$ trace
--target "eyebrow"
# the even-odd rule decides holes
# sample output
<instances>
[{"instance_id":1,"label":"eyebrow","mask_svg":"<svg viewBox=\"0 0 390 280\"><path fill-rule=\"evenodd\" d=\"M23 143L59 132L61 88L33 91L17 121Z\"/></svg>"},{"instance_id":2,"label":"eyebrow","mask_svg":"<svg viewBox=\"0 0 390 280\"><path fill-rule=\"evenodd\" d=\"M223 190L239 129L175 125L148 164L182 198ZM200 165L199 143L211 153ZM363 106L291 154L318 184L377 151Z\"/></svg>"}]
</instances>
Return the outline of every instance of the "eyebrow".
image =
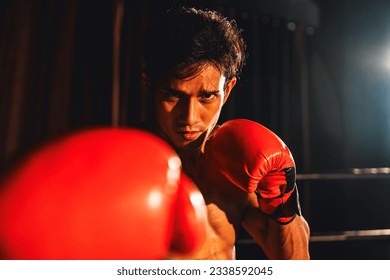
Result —
<instances>
[{"instance_id":1,"label":"eyebrow","mask_svg":"<svg viewBox=\"0 0 390 280\"><path fill-rule=\"evenodd\" d=\"M203 90L200 92L203 94L219 94L220 92L220 90L211 91Z\"/></svg>"},{"instance_id":2,"label":"eyebrow","mask_svg":"<svg viewBox=\"0 0 390 280\"><path fill-rule=\"evenodd\" d=\"M163 89L174 93L182 95L186 95L187 93L183 91L172 88L168 86L163 86ZM220 90L210 90L210 91L202 89L200 92L200 94L219 94L220 92Z\"/></svg>"}]
</instances>

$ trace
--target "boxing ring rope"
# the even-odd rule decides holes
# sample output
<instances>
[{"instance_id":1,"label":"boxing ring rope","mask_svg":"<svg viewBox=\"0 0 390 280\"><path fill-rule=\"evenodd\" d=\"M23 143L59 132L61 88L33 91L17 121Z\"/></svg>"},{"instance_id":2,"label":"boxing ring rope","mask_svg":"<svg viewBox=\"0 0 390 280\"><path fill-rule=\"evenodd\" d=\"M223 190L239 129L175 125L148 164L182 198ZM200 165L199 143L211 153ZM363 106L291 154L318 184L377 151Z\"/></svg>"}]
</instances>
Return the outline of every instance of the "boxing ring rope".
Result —
<instances>
[{"instance_id":1,"label":"boxing ring rope","mask_svg":"<svg viewBox=\"0 0 390 280\"><path fill-rule=\"evenodd\" d=\"M312 242L343 241L352 240L375 239L390 239L390 229L374 229L372 230L357 230L345 231L330 233L326 233L320 234L318 233L311 236L310 241Z\"/></svg>"},{"instance_id":2,"label":"boxing ring rope","mask_svg":"<svg viewBox=\"0 0 390 280\"><path fill-rule=\"evenodd\" d=\"M301 174L297 174L297 180L307 181L312 180L334 180L379 179L390 179L390 167L380 167L378 168L354 168L348 171L350 172L330 173L323 173ZM312 242L324 242L343 241L352 240L375 239L390 239L390 229L371 229L369 230L353 230L333 232L317 233L312 233L310 240Z\"/></svg>"},{"instance_id":3,"label":"boxing ring rope","mask_svg":"<svg viewBox=\"0 0 390 280\"><path fill-rule=\"evenodd\" d=\"M338 173L325 173L297 174L297 180L326 180L359 179L390 179L390 167L381 167L379 168L353 168L350 172Z\"/></svg>"},{"instance_id":4,"label":"boxing ring rope","mask_svg":"<svg viewBox=\"0 0 390 280\"><path fill-rule=\"evenodd\" d=\"M390 229L375 229L371 230L358 230L344 231L324 233L314 233L310 238L310 242L325 242L344 241L355 240L390 239ZM237 240L236 244L241 245L255 244L255 241L251 239L243 239L241 240Z\"/></svg>"}]
</instances>

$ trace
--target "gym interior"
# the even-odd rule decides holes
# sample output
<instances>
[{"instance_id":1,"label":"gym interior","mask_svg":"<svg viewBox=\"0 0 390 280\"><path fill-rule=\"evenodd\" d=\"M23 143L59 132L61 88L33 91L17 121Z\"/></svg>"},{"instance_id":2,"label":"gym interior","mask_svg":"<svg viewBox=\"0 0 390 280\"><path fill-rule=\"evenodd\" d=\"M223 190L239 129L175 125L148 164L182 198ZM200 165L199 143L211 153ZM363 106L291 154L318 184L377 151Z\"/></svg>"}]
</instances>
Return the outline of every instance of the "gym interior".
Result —
<instances>
[{"instance_id":1,"label":"gym interior","mask_svg":"<svg viewBox=\"0 0 390 280\"><path fill-rule=\"evenodd\" d=\"M289 147L295 158L302 212L311 227L310 252L311 258L320 260L377 259L390 259L390 18L388 14L390 2L386 0L211 0L156 1L146 0L79 1L75 0L38 1L6 0L0 3L0 170L5 170L43 142L81 128L108 125L131 126L144 119L148 111L146 96L141 90L140 57L142 34L149 19L162 9L178 4L216 9L235 19L243 31L248 47L248 61L238 85L223 109L220 121L236 118L245 118L259 122L277 133ZM238 259L266 258L245 231L241 231L236 246Z\"/></svg>"}]
</instances>

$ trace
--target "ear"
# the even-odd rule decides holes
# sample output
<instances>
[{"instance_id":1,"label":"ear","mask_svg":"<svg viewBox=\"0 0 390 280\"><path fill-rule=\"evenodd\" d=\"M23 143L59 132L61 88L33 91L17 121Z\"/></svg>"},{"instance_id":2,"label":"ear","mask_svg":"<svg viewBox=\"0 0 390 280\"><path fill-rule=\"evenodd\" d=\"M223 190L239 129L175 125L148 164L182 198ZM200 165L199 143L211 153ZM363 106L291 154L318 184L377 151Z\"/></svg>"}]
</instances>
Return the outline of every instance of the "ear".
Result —
<instances>
[{"instance_id":1,"label":"ear","mask_svg":"<svg viewBox=\"0 0 390 280\"><path fill-rule=\"evenodd\" d=\"M237 79L236 77L233 77L228 83L225 88L225 94L223 103L224 105L227 100L230 94L230 93L235 85L236 85Z\"/></svg>"}]
</instances>

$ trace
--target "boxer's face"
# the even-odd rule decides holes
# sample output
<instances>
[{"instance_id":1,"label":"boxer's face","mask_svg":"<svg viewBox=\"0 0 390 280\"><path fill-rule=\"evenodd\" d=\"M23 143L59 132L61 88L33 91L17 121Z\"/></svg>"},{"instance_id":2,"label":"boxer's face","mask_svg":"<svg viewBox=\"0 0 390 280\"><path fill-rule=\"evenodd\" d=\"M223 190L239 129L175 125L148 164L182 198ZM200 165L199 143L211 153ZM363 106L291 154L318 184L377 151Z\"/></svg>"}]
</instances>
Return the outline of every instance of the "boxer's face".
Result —
<instances>
[{"instance_id":1,"label":"boxer's face","mask_svg":"<svg viewBox=\"0 0 390 280\"><path fill-rule=\"evenodd\" d=\"M183 80L175 79L166 80L156 87L154 94L154 103L157 120L160 132L162 136L171 142L177 148L186 150L200 148L204 141L215 126L219 117L222 108L236 82L234 77L224 89L225 78L217 69L210 65L194 76Z\"/></svg>"}]
</instances>

